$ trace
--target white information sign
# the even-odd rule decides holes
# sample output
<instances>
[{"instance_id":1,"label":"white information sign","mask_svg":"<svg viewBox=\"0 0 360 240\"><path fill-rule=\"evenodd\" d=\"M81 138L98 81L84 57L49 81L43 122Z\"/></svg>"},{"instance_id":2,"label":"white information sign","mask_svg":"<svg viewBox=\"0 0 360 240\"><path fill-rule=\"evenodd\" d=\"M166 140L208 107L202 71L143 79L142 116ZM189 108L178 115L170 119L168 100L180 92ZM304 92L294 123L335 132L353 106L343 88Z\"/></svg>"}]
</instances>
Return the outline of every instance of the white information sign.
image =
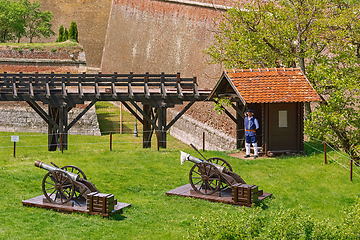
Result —
<instances>
[{"instance_id":1,"label":"white information sign","mask_svg":"<svg viewBox=\"0 0 360 240\"><path fill-rule=\"evenodd\" d=\"M11 142L19 142L19 136L11 136Z\"/></svg>"}]
</instances>

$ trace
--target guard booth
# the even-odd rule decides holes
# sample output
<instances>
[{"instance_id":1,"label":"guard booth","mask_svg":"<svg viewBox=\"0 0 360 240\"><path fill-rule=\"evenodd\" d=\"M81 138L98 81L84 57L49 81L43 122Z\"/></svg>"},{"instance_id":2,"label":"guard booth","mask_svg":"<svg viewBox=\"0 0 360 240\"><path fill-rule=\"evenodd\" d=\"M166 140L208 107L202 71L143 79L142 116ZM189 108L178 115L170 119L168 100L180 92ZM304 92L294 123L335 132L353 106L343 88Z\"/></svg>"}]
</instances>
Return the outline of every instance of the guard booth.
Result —
<instances>
[{"instance_id":1,"label":"guard booth","mask_svg":"<svg viewBox=\"0 0 360 240\"><path fill-rule=\"evenodd\" d=\"M264 69L253 69L231 70L224 71L210 95L208 99L216 102L218 98L227 98L232 102L232 106L236 112L236 117L226 110L225 113L236 123L237 135L237 148L244 148L244 113L246 109L251 109L255 111L255 116L258 120L260 127L257 131L257 138L259 149L259 154L273 155L283 153L298 153L303 151L304 102L321 101L319 96L300 69L296 68L268 68Z\"/></svg>"}]
</instances>

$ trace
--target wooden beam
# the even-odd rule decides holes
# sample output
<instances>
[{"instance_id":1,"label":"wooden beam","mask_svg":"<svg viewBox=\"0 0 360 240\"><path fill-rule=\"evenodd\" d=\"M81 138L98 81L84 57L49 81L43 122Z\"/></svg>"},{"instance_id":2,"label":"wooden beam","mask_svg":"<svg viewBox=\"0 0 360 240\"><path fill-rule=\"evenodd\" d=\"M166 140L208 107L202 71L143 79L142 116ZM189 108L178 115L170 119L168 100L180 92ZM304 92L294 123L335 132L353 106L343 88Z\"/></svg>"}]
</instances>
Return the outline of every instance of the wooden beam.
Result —
<instances>
[{"instance_id":1,"label":"wooden beam","mask_svg":"<svg viewBox=\"0 0 360 240\"><path fill-rule=\"evenodd\" d=\"M143 118L142 120L139 115L124 101L121 101L124 106L134 115L137 119L138 120L143 124L144 124Z\"/></svg>"},{"instance_id":2,"label":"wooden beam","mask_svg":"<svg viewBox=\"0 0 360 240\"><path fill-rule=\"evenodd\" d=\"M133 99L134 97L134 95L131 84L132 82L133 74L132 71L128 77L128 94L130 99Z\"/></svg>"},{"instance_id":3,"label":"wooden beam","mask_svg":"<svg viewBox=\"0 0 360 240\"><path fill-rule=\"evenodd\" d=\"M149 77L148 76L149 72L148 74L148 71L144 77L144 89L145 97L146 99L150 99L150 94L148 86Z\"/></svg>"},{"instance_id":4,"label":"wooden beam","mask_svg":"<svg viewBox=\"0 0 360 240\"><path fill-rule=\"evenodd\" d=\"M235 123L237 123L237 121L235 117L223 106L221 104L221 106L224 110L225 114L229 116L234 122ZM213 101L217 104L220 103L214 99Z\"/></svg>"},{"instance_id":5,"label":"wooden beam","mask_svg":"<svg viewBox=\"0 0 360 240\"><path fill-rule=\"evenodd\" d=\"M95 94L97 99L101 99L100 91L99 89L99 85L100 77L99 76L95 76Z\"/></svg>"},{"instance_id":6,"label":"wooden beam","mask_svg":"<svg viewBox=\"0 0 360 240\"><path fill-rule=\"evenodd\" d=\"M177 114L174 119L170 121L170 122L166 127L165 129L166 131L169 130L172 125L187 111L195 102L196 101L191 101L193 102L188 103L182 111Z\"/></svg>"},{"instance_id":7,"label":"wooden beam","mask_svg":"<svg viewBox=\"0 0 360 240\"><path fill-rule=\"evenodd\" d=\"M33 99L35 97L34 94L33 85L32 81L32 77L30 77L29 80L29 91L30 99Z\"/></svg>"},{"instance_id":8,"label":"wooden beam","mask_svg":"<svg viewBox=\"0 0 360 240\"><path fill-rule=\"evenodd\" d=\"M65 77L62 77L62 95L63 99L67 99L67 97L66 84Z\"/></svg>"},{"instance_id":9,"label":"wooden beam","mask_svg":"<svg viewBox=\"0 0 360 240\"><path fill-rule=\"evenodd\" d=\"M164 73L162 73L161 79L160 81L161 95L163 99L166 99L167 93L166 95L165 83L164 85L165 81Z\"/></svg>"},{"instance_id":10,"label":"wooden beam","mask_svg":"<svg viewBox=\"0 0 360 240\"><path fill-rule=\"evenodd\" d=\"M12 90L13 98L16 99L18 98L16 86L16 77L14 76L12 80Z\"/></svg>"},{"instance_id":11,"label":"wooden beam","mask_svg":"<svg viewBox=\"0 0 360 240\"><path fill-rule=\"evenodd\" d=\"M47 99L49 99L51 95L50 96L50 92L49 81L50 83L49 77L46 77L45 89L46 93L47 94L45 94Z\"/></svg>"},{"instance_id":12,"label":"wooden beam","mask_svg":"<svg viewBox=\"0 0 360 240\"><path fill-rule=\"evenodd\" d=\"M152 121L150 117L146 114L144 112L134 101L130 101L133 106L140 112L147 121L151 123L151 125L155 127L156 128L157 128L156 124ZM143 120L141 123L143 124Z\"/></svg>"},{"instance_id":13,"label":"wooden beam","mask_svg":"<svg viewBox=\"0 0 360 240\"><path fill-rule=\"evenodd\" d=\"M198 99L199 98L199 94L197 84L197 79L195 76L193 79L193 90L195 99Z\"/></svg>"},{"instance_id":14,"label":"wooden beam","mask_svg":"<svg viewBox=\"0 0 360 240\"><path fill-rule=\"evenodd\" d=\"M117 99L117 95L115 86L116 76L112 76L111 81L111 87L112 97L113 99ZM115 72L114 74L116 75L117 73Z\"/></svg>"},{"instance_id":15,"label":"wooden beam","mask_svg":"<svg viewBox=\"0 0 360 240\"><path fill-rule=\"evenodd\" d=\"M75 125L78 120L84 115L85 115L87 111L91 109L91 107L98 101L94 100L74 119L73 120L66 128L65 130L66 132L70 130L71 127Z\"/></svg>"},{"instance_id":16,"label":"wooden beam","mask_svg":"<svg viewBox=\"0 0 360 240\"><path fill-rule=\"evenodd\" d=\"M59 129L59 125L42 109L35 101L28 101L28 103L31 102L31 104L28 104L32 107L35 106L34 110L39 113L39 114L43 119L47 119L48 120L48 124L50 123L57 129Z\"/></svg>"},{"instance_id":17,"label":"wooden beam","mask_svg":"<svg viewBox=\"0 0 360 240\"><path fill-rule=\"evenodd\" d=\"M183 99L183 95L181 86L180 81L181 83L180 73L177 73L176 77L177 81L176 79L176 85L178 97L179 99Z\"/></svg>"},{"instance_id":18,"label":"wooden beam","mask_svg":"<svg viewBox=\"0 0 360 240\"><path fill-rule=\"evenodd\" d=\"M78 90L79 98L82 99L83 99L84 95L82 85L82 78L80 75L78 78Z\"/></svg>"},{"instance_id":19,"label":"wooden beam","mask_svg":"<svg viewBox=\"0 0 360 240\"><path fill-rule=\"evenodd\" d=\"M243 110L244 112L245 105L242 111L241 109L240 111L240 106L236 107L238 106L235 106L232 102L231 105L236 112L244 119L245 117Z\"/></svg>"},{"instance_id":20,"label":"wooden beam","mask_svg":"<svg viewBox=\"0 0 360 240\"><path fill-rule=\"evenodd\" d=\"M47 117L43 115L41 111L37 109L39 108L41 107L37 105L38 106L37 108L33 103L34 102L28 101L26 102L30 105L29 106L33 108L36 113L38 113L41 118L48 124L49 124L49 121Z\"/></svg>"}]
</instances>

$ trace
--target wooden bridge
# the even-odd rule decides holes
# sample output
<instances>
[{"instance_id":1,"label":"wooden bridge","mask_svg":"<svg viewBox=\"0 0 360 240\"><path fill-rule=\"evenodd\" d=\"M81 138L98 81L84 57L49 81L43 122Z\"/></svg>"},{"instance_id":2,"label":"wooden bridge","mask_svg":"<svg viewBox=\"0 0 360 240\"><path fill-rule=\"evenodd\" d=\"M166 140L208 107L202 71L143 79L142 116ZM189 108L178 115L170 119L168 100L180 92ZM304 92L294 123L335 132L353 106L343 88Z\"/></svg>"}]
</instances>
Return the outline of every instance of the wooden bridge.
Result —
<instances>
[{"instance_id":1,"label":"wooden bridge","mask_svg":"<svg viewBox=\"0 0 360 240\"><path fill-rule=\"evenodd\" d=\"M151 148L151 138L154 130L158 132L160 147L166 148L166 131L197 101L205 101L212 90L199 90L196 77L192 78L181 78L180 73L174 74L132 74L120 74L116 73L110 74L72 74L68 73L62 74L51 73L47 74L30 74L16 73L5 73L0 74L0 101L26 101L44 120L48 125L48 151L56 151L62 142L63 148L67 150L68 130L98 101L121 101L126 108L143 124L143 148ZM85 100L91 103L74 119L68 124L68 111L78 104L84 104ZM188 103L177 116L167 123L166 115L167 109L183 104ZM38 101L48 106L47 112L39 106ZM132 105L138 112L134 111L128 103Z\"/></svg>"}]
</instances>

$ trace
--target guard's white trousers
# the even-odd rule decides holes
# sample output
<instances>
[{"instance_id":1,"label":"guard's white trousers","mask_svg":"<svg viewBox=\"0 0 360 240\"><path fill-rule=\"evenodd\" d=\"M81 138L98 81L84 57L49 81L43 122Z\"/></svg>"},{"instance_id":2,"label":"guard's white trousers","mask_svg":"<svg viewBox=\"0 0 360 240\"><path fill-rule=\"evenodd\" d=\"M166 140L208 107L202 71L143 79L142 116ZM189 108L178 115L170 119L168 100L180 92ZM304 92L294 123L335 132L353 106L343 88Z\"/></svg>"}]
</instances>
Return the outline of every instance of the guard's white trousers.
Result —
<instances>
[{"instance_id":1,"label":"guard's white trousers","mask_svg":"<svg viewBox=\"0 0 360 240\"><path fill-rule=\"evenodd\" d=\"M251 143L245 143L246 155L250 155L250 151ZM254 148L254 155L257 156L258 156L258 147L257 143L252 143L252 144Z\"/></svg>"}]
</instances>

